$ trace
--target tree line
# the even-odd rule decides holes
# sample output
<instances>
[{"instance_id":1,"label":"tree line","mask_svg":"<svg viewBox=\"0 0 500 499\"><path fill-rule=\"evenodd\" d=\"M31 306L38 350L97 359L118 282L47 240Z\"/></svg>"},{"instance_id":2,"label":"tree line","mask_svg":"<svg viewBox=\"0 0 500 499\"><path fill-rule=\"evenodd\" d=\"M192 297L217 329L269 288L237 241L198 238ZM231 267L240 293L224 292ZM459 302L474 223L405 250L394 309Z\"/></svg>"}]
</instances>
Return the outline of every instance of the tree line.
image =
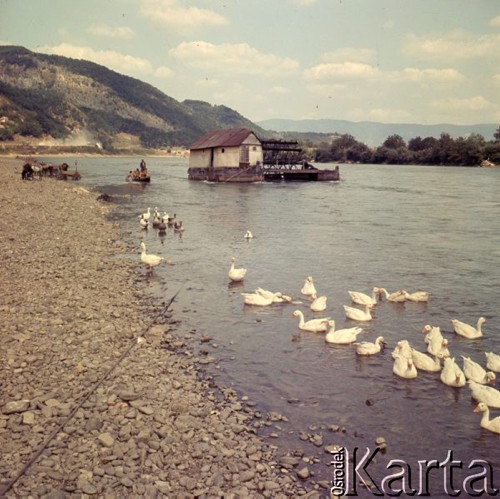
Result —
<instances>
[{"instance_id":1,"label":"tree line","mask_svg":"<svg viewBox=\"0 0 500 499\"><path fill-rule=\"evenodd\" d=\"M333 139L331 143L323 142L317 145L314 155L314 161L321 162L355 163L376 164L401 164L460 166L480 166L484 160L500 166L500 126L494 133L493 140L487 141L481 134L472 134L466 138L460 137L455 139L446 133L442 133L439 138L431 137L414 137L407 142L399 135L391 135L379 146L375 148L370 148L365 144L356 140L353 136L346 134L340 135Z\"/></svg>"}]
</instances>

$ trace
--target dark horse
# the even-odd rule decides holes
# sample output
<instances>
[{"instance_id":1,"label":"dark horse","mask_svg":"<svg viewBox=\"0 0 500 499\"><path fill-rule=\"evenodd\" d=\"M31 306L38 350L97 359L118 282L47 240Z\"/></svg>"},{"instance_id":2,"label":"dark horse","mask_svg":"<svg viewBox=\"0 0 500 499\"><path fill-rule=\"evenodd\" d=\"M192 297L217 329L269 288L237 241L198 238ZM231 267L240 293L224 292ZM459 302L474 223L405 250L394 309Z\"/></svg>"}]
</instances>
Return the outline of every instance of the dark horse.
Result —
<instances>
[{"instance_id":1,"label":"dark horse","mask_svg":"<svg viewBox=\"0 0 500 499\"><path fill-rule=\"evenodd\" d=\"M25 163L23 167L22 174L22 180L32 180L34 171L31 164L29 163Z\"/></svg>"}]
</instances>

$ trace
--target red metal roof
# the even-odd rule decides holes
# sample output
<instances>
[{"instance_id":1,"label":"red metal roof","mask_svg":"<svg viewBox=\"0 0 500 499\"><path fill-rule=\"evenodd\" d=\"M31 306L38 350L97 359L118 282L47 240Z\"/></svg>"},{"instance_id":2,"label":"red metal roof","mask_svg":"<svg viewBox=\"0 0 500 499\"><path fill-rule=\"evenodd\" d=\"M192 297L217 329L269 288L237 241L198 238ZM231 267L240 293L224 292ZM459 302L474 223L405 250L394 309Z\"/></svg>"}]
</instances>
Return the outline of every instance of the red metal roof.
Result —
<instances>
[{"instance_id":1,"label":"red metal roof","mask_svg":"<svg viewBox=\"0 0 500 499\"><path fill-rule=\"evenodd\" d=\"M241 145L246 138L253 132L251 130L244 128L232 128L234 129L217 130L209 132L204 135L190 146L190 150L195 150L219 147L228 147Z\"/></svg>"}]
</instances>

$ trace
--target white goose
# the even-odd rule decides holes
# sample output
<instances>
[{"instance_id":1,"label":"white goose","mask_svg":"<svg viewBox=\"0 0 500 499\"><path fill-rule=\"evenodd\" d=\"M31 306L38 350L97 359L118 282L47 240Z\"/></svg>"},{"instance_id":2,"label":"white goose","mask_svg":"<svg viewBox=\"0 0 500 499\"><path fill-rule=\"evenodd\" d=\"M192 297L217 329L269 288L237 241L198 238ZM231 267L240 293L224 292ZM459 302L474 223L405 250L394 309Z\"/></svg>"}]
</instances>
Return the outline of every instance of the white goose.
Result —
<instances>
[{"instance_id":1,"label":"white goose","mask_svg":"<svg viewBox=\"0 0 500 499\"><path fill-rule=\"evenodd\" d=\"M259 288L255 289L255 293L257 293L261 295L266 298L272 298L274 303L292 302L292 298L280 292L273 292L259 287Z\"/></svg>"},{"instance_id":2,"label":"white goose","mask_svg":"<svg viewBox=\"0 0 500 499\"><path fill-rule=\"evenodd\" d=\"M424 339L425 343L428 344L433 340L437 339L438 337L441 341L444 339L442 335L439 327L434 327L430 325L427 325L423 327L422 332L426 335Z\"/></svg>"},{"instance_id":3,"label":"white goose","mask_svg":"<svg viewBox=\"0 0 500 499\"><path fill-rule=\"evenodd\" d=\"M405 299L414 302L428 302L429 296L429 292L422 291L418 291L411 293L409 293L405 291Z\"/></svg>"},{"instance_id":4,"label":"white goose","mask_svg":"<svg viewBox=\"0 0 500 499\"><path fill-rule=\"evenodd\" d=\"M345 313L346 317L352 320L359 321L363 322L373 320L370 312L370 305L364 305L364 310L363 310L345 305L343 306Z\"/></svg>"},{"instance_id":5,"label":"white goose","mask_svg":"<svg viewBox=\"0 0 500 499\"><path fill-rule=\"evenodd\" d=\"M492 371L499 372L500 372L500 355L496 354L492 352L485 352L486 360L487 358L486 367Z\"/></svg>"},{"instance_id":6,"label":"white goose","mask_svg":"<svg viewBox=\"0 0 500 499\"><path fill-rule=\"evenodd\" d=\"M495 408L500 408L500 391L493 387L488 386L477 383L473 380L469 380L468 382L471 393L472 398L479 402L483 402L490 407Z\"/></svg>"},{"instance_id":7,"label":"white goose","mask_svg":"<svg viewBox=\"0 0 500 499\"><path fill-rule=\"evenodd\" d=\"M379 288L379 296L384 296L387 301L394 302L398 303L407 301L406 300L406 291L404 290L400 290L390 293L384 288Z\"/></svg>"},{"instance_id":8,"label":"white goose","mask_svg":"<svg viewBox=\"0 0 500 499\"><path fill-rule=\"evenodd\" d=\"M232 262L228 274L229 279L234 282L242 281L244 278L246 274L247 270L246 268L235 268L236 257L232 257L231 262Z\"/></svg>"},{"instance_id":9,"label":"white goose","mask_svg":"<svg viewBox=\"0 0 500 499\"><path fill-rule=\"evenodd\" d=\"M440 378L443 383L449 386L456 387L461 387L465 386L466 382L465 376L463 372L460 368L456 363L454 358L448 357L444 359L444 363L443 368L441 372Z\"/></svg>"},{"instance_id":10,"label":"white goose","mask_svg":"<svg viewBox=\"0 0 500 499\"><path fill-rule=\"evenodd\" d=\"M144 242L141 242L141 260L144 264L148 265L149 269L151 269L156 266L160 264L164 259L165 258L154 254L147 254L146 251L146 246Z\"/></svg>"},{"instance_id":11,"label":"white goose","mask_svg":"<svg viewBox=\"0 0 500 499\"><path fill-rule=\"evenodd\" d=\"M474 361L470 358L462 355L463 361L463 370L465 375L468 380L472 380L478 383L483 384L491 383L491 384L495 385L496 377L495 373L491 372L492 371L487 372L481 365Z\"/></svg>"},{"instance_id":12,"label":"white goose","mask_svg":"<svg viewBox=\"0 0 500 499\"><path fill-rule=\"evenodd\" d=\"M356 347L356 353L359 355L373 355L381 351L382 347L385 343L383 335L376 338L375 342L369 342L365 341L363 342L355 343Z\"/></svg>"},{"instance_id":13,"label":"white goose","mask_svg":"<svg viewBox=\"0 0 500 499\"><path fill-rule=\"evenodd\" d=\"M330 319L327 323L328 327L328 331L325 337L325 341L329 343L344 344L351 343L356 341L357 335L364 331L361 329L363 328L357 327L335 330L335 321Z\"/></svg>"},{"instance_id":14,"label":"white goose","mask_svg":"<svg viewBox=\"0 0 500 499\"><path fill-rule=\"evenodd\" d=\"M321 318L305 321L303 312L299 310L295 310L292 315L295 317L299 317L299 328L303 330L314 332L326 332L329 326L329 323L330 317Z\"/></svg>"},{"instance_id":15,"label":"white goose","mask_svg":"<svg viewBox=\"0 0 500 499\"><path fill-rule=\"evenodd\" d=\"M311 299L313 300L310 306L310 309L314 312L321 312L325 310L326 310L327 296L322 296L318 297L316 294L312 294L314 295L311 295Z\"/></svg>"},{"instance_id":16,"label":"white goose","mask_svg":"<svg viewBox=\"0 0 500 499\"><path fill-rule=\"evenodd\" d=\"M270 297L265 297L258 293L240 293L244 298L245 304L256 306L266 306L270 305L274 302L274 298L269 296Z\"/></svg>"},{"instance_id":17,"label":"white goose","mask_svg":"<svg viewBox=\"0 0 500 499\"><path fill-rule=\"evenodd\" d=\"M455 319L451 320L454 327L455 333L464 337L471 339L475 339L483 336L481 329L481 325L487 321L484 317L479 317L476 328L470 325Z\"/></svg>"},{"instance_id":18,"label":"white goose","mask_svg":"<svg viewBox=\"0 0 500 499\"><path fill-rule=\"evenodd\" d=\"M144 218L142 214L140 217L140 222L141 228L146 229L150 228L149 227L149 221Z\"/></svg>"},{"instance_id":19,"label":"white goose","mask_svg":"<svg viewBox=\"0 0 500 499\"><path fill-rule=\"evenodd\" d=\"M418 370L422 370L430 372L439 372L441 369L441 362L439 357L435 356L432 358L424 353L418 351L411 347L411 355L413 362Z\"/></svg>"},{"instance_id":20,"label":"white goose","mask_svg":"<svg viewBox=\"0 0 500 499\"><path fill-rule=\"evenodd\" d=\"M141 217L147 221L149 222L151 214L150 209L150 207L148 207L146 213L145 211L142 215L138 216Z\"/></svg>"},{"instance_id":21,"label":"white goose","mask_svg":"<svg viewBox=\"0 0 500 499\"><path fill-rule=\"evenodd\" d=\"M473 412L477 413L478 411L483 413L480 423L481 427L490 431L496 433L500 434L500 416L490 420L489 417L489 407L484 402L480 402L476 407Z\"/></svg>"},{"instance_id":22,"label":"white goose","mask_svg":"<svg viewBox=\"0 0 500 499\"><path fill-rule=\"evenodd\" d=\"M411 358L408 358L402 355L396 355L394 359L393 368L393 373L400 377L407 379L413 379L418 376L418 372Z\"/></svg>"},{"instance_id":23,"label":"white goose","mask_svg":"<svg viewBox=\"0 0 500 499\"><path fill-rule=\"evenodd\" d=\"M364 305L368 304L371 308L377 304L377 300L379 293L379 289L375 287L372 290L372 295L370 296L364 293L355 291L348 291L349 296L350 296L353 303L360 305Z\"/></svg>"},{"instance_id":24,"label":"white goose","mask_svg":"<svg viewBox=\"0 0 500 499\"><path fill-rule=\"evenodd\" d=\"M434 356L439 356L437 357L443 358L450 357L450 353L448 347L449 343L447 339L437 336L432 337L427 345L427 352Z\"/></svg>"},{"instance_id":25,"label":"white goose","mask_svg":"<svg viewBox=\"0 0 500 499\"><path fill-rule=\"evenodd\" d=\"M408 359L412 359L412 348L407 340L402 340L398 341L394 349L391 354L392 358L395 359L399 356L402 356Z\"/></svg>"},{"instance_id":26,"label":"white goose","mask_svg":"<svg viewBox=\"0 0 500 499\"><path fill-rule=\"evenodd\" d=\"M244 238L248 240L248 239L252 239L253 237L253 235L251 231L249 230L247 230L244 236Z\"/></svg>"},{"instance_id":27,"label":"white goose","mask_svg":"<svg viewBox=\"0 0 500 499\"><path fill-rule=\"evenodd\" d=\"M302 294L307 296L311 296L317 294L316 289L314 285L313 278L310 276L308 276L305 281L301 291Z\"/></svg>"}]
</instances>

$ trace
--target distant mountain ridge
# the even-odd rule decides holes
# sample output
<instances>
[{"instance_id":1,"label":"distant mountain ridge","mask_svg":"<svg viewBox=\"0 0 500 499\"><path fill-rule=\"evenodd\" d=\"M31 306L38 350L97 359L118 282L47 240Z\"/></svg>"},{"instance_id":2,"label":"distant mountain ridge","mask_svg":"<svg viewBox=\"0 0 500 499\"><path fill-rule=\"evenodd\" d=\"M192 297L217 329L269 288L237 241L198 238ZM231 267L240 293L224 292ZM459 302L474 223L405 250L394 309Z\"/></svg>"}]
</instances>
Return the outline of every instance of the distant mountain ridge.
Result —
<instances>
[{"instance_id":1,"label":"distant mountain ridge","mask_svg":"<svg viewBox=\"0 0 500 499\"><path fill-rule=\"evenodd\" d=\"M44 143L97 146L110 151L117 148L138 147L157 149L173 146L188 146L205 133L214 129L234 127L248 128L261 135L265 135L265 131L235 111L227 107L194 100L179 102L152 86L137 79L126 76L89 61L32 52L22 47L10 46L0 46L0 146L13 142L19 137L40 139Z\"/></svg>"},{"instance_id":2,"label":"distant mountain ridge","mask_svg":"<svg viewBox=\"0 0 500 499\"><path fill-rule=\"evenodd\" d=\"M430 137L439 138L442 133L446 133L455 139L459 137L467 137L473 134L480 134L487 140L492 140L494 134L500 124L455 125L449 124L426 125L416 124L393 124L365 121L357 122L329 119L305 119L301 120L281 119L269 119L257 122L257 125L265 129L280 132L316 133L327 134L350 134L357 140L371 147L380 146L390 135L399 135L406 141L420 136L421 138Z\"/></svg>"}]
</instances>

